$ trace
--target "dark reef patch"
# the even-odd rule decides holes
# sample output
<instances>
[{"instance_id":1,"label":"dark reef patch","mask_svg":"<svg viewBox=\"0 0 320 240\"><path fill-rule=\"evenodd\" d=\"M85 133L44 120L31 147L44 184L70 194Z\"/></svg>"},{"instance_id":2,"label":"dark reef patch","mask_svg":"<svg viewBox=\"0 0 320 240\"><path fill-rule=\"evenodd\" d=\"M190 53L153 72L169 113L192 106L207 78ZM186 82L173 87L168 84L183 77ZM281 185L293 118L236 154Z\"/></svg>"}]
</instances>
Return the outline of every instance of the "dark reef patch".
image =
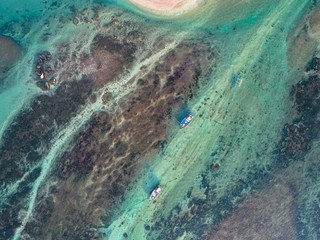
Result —
<instances>
[{"instance_id":1,"label":"dark reef patch","mask_svg":"<svg viewBox=\"0 0 320 240\"><path fill-rule=\"evenodd\" d=\"M57 128L68 122L75 114L81 105L85 104L91 93L91 87L90 82L85 76L82 80L62 83L54 95L41 95L35 98L28 109L19 114L13 121L10 127L4 133L0 147L0 180L4 185L8 185L14 181L18 181L28 171L30 171L30 167L38 163L41 159L47 153L50 148L50 142ZM31 188L30 186L40 173L40 169L36 168L21 184L17 191L4 202L12 202L16 205L6 205L3 209L4 214L0 215L0 222L3 222L3 232L8 233L12 227L11 223L12 221L16 226L19 221L17 219L9 221L4 220L16 217L12 212L16 212L21 208L23 200L30 192ZM11 214L10 217L6 214Z\"/></svg>"},{"instance_id":2,"label":"dark reef patch","mask_svg":"<svg viewBox=\"0 0 320 240\"><path fill-rule=\"evenodd\" d=\"M133 42L130 42L123 38L121 41L113 39L111 36L107 36L98 34L94 39L91 46L91 50L92 54L89 56L82 56L81 59L82 68L85 68L89 66L93 66L97 70L90 73L89 77L94 80L92 82L94 88L98 89L102 87L107 83L117 78L127 68L133 63L137 49L137 45Z\"/></svg>"},{"instance_id":3,"label":"dark reef patch","mask_svg":"<svg viewBox=\"0 0 320 240\"><path fill-rule=\"evenodd\" d=\"M97 35L93 41L92 47L92 51L99 49L104 49L109 52L113 54L114 53L120 54L123 58L127 58L128 56L132 60L133 55L136 51L136 47L134 43L129 42L125 41L119 42L121 41L114 41L117 39L115 39L110 36Z\"/></svg>"},{"instance_id":4,"label":"dark reef patch","mask_svg":"<svg viewBox=\"0 0 320 240\"><path fill-rule=\"evenodd\" d=\"M307 72L312 70L316 71L320 71L319 66L320 68L320 59L316 57L314 57L308 64L306 68L306 70Z\"/></svg>"},{"instance_id":5,"label":"dark reef patch","mask_svg":"<svg viewBox=\"0 0 320 240\"><path fill-rule=\"evenodd\" d=\"M22 166L18 167L22 162L23 156L26 156L31 163L37 162L41 156L41 151L37 149L44 143L44 148L49 148L50 140L55 128L65 124L75 113L79 107L84 104L91 92L90 85L88 79L84 77L82 80L63 84L57 90L55 95L41 95L35 98L29 109L24 111L15 118L11 126L4 134L1 146L0 157L0 180L9 182L22 177L26 169Z\"/></svg>"},{"instance_id":6,"label":"dark reef patch","mask_svg":"<svg viewBox=\"0 0 320 240\"><path fill-rule=\"evenodd\" d=\"M15 208L9 207L4 208L1 212L0 223L0 240L4 240L11 239L16 229L21 223L18 219L19 210L20 210L22 206L20 205L15 205Z\"/></svg>"},{"instance_id":7,"label":"dark reef patch","mask_svg":"<svg viewBox=\"0 0 320 240\"><path fill-rule=\"evenodd\" d=\"M301 81L296 85L292 87L290 95L293 101L293 105L297 116L292 123L287 124L284 126L282 139L279 145L280 158L284 161L290 159L296 159L310 149L313 140L319 133L320 122L318 118L320 107L319 91L320 87L320 79L318 75L312 75L305 80ZM313 70L318 71L319 65L319 61L315 58L308 64L307 70Z\"/></svg>"},{"instance_id":8,"label":"dark reef patch","mask_svg":"<svg viewBox=\"0 0 320 240\"><path fill-rule=\"evenodd\" d=\"M99 141L99 136L102 134L107 134L110 130L111 126L109 114L102 112L93 117L87 126L90 126L86 131L81 133L75 137L77 139L78 143L71 152L65 153L60 160L61 165L56 166L58 167L55 173L59 176L63 178L68 178L73 172L80 176L88 174L92 169L98 159L95 157L103 158L103 155L98 155L96 151L108 150L108 144L104 143L102 145ZM71 158L74 161L70 161Z\"/></svg>"}]
</instances>

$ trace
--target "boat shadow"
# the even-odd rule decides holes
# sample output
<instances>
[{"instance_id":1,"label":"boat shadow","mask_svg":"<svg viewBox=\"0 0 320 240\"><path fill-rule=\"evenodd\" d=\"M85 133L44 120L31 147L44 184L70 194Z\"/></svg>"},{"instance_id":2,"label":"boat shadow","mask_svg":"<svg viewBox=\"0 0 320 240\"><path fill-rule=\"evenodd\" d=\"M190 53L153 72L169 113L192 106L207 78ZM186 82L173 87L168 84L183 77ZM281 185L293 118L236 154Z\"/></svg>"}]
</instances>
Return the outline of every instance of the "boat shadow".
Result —
<instances>
[{"instance_id":1,"label":"boat shadow","mask_svg":"<svg viewBox=\"0 0 320 240\"><path fill-rule=\"evenodd\" d=\"M160 185L160 181L157 176L150 172L150 173L147 174L147 177L148 181L147 181L142 184L142 188L145 193L149 195L150 195L153 190L159 185Z\"/></svg>"},{"instance_id":2,"label":"boat shadow","mask_svg":"<svg viewBox=\"0 0 320 240\"><path fill-rule=\"evenodd\" d=\"M191 113L191 111L189 107L185 104L180 104L179 109L178 111L173 114L173 116L177 121L181 122L187 115Z\"/></svg>"}]
</instances>

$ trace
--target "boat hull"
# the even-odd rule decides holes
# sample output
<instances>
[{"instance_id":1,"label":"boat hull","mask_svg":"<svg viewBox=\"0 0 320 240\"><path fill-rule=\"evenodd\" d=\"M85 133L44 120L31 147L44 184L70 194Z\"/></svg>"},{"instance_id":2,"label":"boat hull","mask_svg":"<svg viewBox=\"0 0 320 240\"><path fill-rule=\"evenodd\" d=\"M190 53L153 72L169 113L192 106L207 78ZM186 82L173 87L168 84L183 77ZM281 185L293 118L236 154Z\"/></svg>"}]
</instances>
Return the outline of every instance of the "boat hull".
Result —
<instances>
[{"instance_id":1,"label":"boat hull","mask_svg":"<svg viewBox=\"0 0 320 240\"><path fill-rule=\"evenodd\" d=\"M180 124L180 129L182 129L186 127L190 124L194 117L192 114L190 114L182 120Z\"/></svg>"}]
</instances>

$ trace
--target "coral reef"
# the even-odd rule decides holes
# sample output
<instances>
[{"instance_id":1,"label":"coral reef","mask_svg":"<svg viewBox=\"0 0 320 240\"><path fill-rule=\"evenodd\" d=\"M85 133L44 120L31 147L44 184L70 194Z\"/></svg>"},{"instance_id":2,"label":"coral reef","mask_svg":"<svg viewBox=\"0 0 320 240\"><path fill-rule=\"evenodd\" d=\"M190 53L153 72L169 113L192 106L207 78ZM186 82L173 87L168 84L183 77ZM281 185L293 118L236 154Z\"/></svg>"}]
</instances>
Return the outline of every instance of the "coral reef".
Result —
<instances>
[{"instance_id":1,"label":"coral reef","mask_svg":"<svg viewBox=\"0 0 320 240\"><path fill-rule=\"evenodd\" d=\"M285 160L290 159L296 159L302 154L309 150L313 139L319 134L320 123L318 118L318 114L320 109L319 104L320 104L319 95L320 79L318 75L310 75L307 80L300 81L297 85L293 86L290 94L293 101L295 111L297 116L292 123L285 125L283 132L283 137L280 144L281 159ZM319 58L313 58L309 63L306 69L308 71L312 70L317 72L319 67Z\"/></svg>"}]
</instances>

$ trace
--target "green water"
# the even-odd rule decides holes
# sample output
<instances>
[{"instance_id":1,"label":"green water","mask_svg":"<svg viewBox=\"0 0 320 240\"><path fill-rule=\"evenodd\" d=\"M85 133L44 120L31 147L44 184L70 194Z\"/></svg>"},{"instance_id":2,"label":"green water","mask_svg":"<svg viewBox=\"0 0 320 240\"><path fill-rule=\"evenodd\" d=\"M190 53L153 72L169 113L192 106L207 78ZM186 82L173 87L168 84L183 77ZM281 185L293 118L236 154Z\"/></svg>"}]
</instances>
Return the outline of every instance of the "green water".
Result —
<instances>
[{"instance_id":1,"label":"green water","mask_svg":"<svg viewBox=\"0 0 320 240\"><path fill-rule=\"evenodd\" d=\"M52 148L44 150L44 156L36 166L40 166L41 172L31 185L24 207L20 212L21 225L14 230L13 239L27 239L24 232L26 224L31 220L38 201L37 197L40 192L44 192L47 186L54 183L52 174L55 164L62 152L72 146L71 140L88 122L94 113L103 110L113 113L119 108L117 104L127 97L134 88L130 88L130 80L141 75L141 67L146 65L149 72L165 56L184 41L209 43L214 52L216 64L208 64L212 67L210 76L203 80L207 84L200 88L197 96L189 102L187 107L196 116L189 127L177 132L176 123L172 122L167 133L168 141L164 148L152 156L144 156L146 164L142 166L137 178L127 188L122 198L110 212L110 219L108 223L101 219L99 230L106 239L122 239L124 233L128 233L129 239L200 239L202 235L195 230L199 225L213 226L221 224L239 204L251 196L252 192L263 188L263 176L265 172L281 175L278 171L276 148L281 138L283 126L292 119L292 113L289 95L291 88L304 74L304 70L292 66L293 59L288 59L288 37L313 6L310 0L217 1L211 0L204 7L184 16L167 18L146 13L123 1L59 2L59 7L33 1L26 7L21 1L13 9L9 3L0 3L2 33L15 39L24 49L24 55L9 73L13 83L0 93L0 100L3 106L0 111L0 137L12 123L14 116L28 106L33 97L43 93L34 85L32 71L32 61L39 52L46 50L51 52L54 58L58 58L62 51L67 51L66 55L81 57L89 53L92 40L99 31L96 25L74 25L68 10L75 4L78 9L93 16L95 11L88 9L92 4L99 9L99 18L105 25L116 13L136 26L146 26L145 49L141 49L135 63L121 75L116 83L106 84L97 92L97 101L93 103L87 102L68 123L55 130L53 137L50 141ZM68 77L78 79L80 75L89 73L93 69L78 62L60 66L58 61L57 78L64 76L63 81L68 81ZM1 204L17 191L22 180L1 187L2 198ZM164 185L163 191L154 203L147 202L150 188L158 184ZM204 213L183 221L184 214L189 214L195 202L202 202ZM100 98L105 89L109 89L115 97L110 105L104 107ZM311 237L315 229L307 224L308 234L299 234L300 239L317 239ZM158 37L165 38L165 45L158 51L153 50ZM30 21L30 29L25 33L19 23L25 21L27 17ZM239 74L243 84L233 88L233 81ZM220 168L216 172L209 169L212 163L219 164ZM26 164L26 177L36 167ZM3 27L4 22L11 22L12 28ZM305 66L307 62L303 59L297 65ZM55 94L54 86L46 95ZM145 225L151 225L151 232L145 230ZM308 195L312 191L300 190ZM68 51L63 48L64 44L68 45ZM309 218L301 214L302 218Z\"/></svg>"}]
</instances>

